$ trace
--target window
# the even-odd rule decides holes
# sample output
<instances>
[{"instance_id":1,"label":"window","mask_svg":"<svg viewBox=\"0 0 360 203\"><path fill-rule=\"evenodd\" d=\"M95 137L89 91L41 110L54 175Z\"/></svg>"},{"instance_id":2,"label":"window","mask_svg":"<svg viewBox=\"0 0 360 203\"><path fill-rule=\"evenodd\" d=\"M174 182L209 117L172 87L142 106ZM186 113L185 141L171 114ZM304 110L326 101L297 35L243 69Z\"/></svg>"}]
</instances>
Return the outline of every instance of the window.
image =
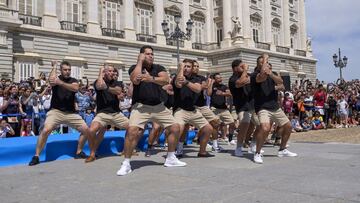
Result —
<instances>
[{"instance_id":1,"label":"window","mask_svg":"<svg viewBox=\"0 0 360 203\"><path fill-rule=\"evenodd\" d=\"M253 32L253 38L254 42L260 42L262 39L262 19L260 15L256 13L250 16L251 27Z\"/></svg>"},{"instance_id":2,"label":"window","mask_svg":"<svg viewBox=\"0 0 360 203\"><path fill-rule=\"evenodd\" d=\"M257 29L253 29L253 41L255 42L259 42L259 31Z\"/></svg>"},{"instance_id":3,"label":"window","mask_svg":"<svg viewBox=\"0 0 360 203\"><path fill-rule=\"evenodd\" d=\"M149 10L143 9L139 9L139 20L140 30L139 30L141 34L151 35L151 11Z\"/></svg>"},{"instance_id":4,"label":"window","mask_svg":"<svg viewBox=\"0 0 360 203\"><path fill-rule=\"evenodd\" d=\"M280 44L280 40L281 26L281 21L279 19L275 18L271 23L272 24L272 28L273 40L274 44L278 46Z\"/></svg>"},{"instance_id":5,"label":"window","mask_svg":"<svg viewBox=\"0 0 360 203\"><path fill-rule=\"evenodd\" d=\"M19 13L29 15L34 15L33 4L35 0L19 0Z\"/></svg>"},{"instance_id":6,"label":"window","mask_svg":"<svg viewBox=\"0 0 360 203\"><path fill-rule=\"evenodd\" d=\"M0 0L0 5L2 5L7 6L7 0Z\"/></svg>"},{"instance_id":7,"label":"window","mask_svg":"<svg viewBox=\"0 0 360 203\"><path fill-rule=\"evenodd\" d=\"M81 18L80 17L80 5L79 0L67 0L66 5L66 21L75 22L75 23L79 23Z\"/></svg>"},{"instance_id":8,"label":"window","mask_svg":"<svg viewBox=\"0 0 360 203\"><path fill-rule=\"evenodd\" d=\"M201 0L193 0L193 3L197 5L201 5Z\"/></svg>"},{"instance_id":9,"label":"window","mask_svg":"<svg viewBox=\"0 0 360 203\"><path fill-rule=\"evenodd\" d=\"M193 38L196 43L202 43L204 38L203 33L204 35L204 22L198 21L194 21L193 28L194 38Z\"/></svg>"},{"instance_id":10,"label":"window","mask_svg":"<svg viewBox=\"0 0 360 203\"><path fill-rule=\"evenodd\" d=\"M83 67L79 66L73 66L72 64L71 69L71 77L72 77L76 79L81 79L82 75L81 72L81 68Z\"/></svg>"},{"instance_id":11,"label":"window","mask_svg":"<svg viewBox=\"0 0 360 203\"><path fill-rule=\"evenodd\" d=\"M221 43L221 42L223 39L223 31L220 27L218 30L217 28L217 43L219 47Z\"/></svg>"},{"instance_id":12,"label":"window","mask_svg":"<svg viewBox=\"0 0 360 203\"><path fill-rule=\"evenodd\" d=\"M34 75L34 63L30 63L20 62L19 65L19 81L24 80L26 80L31 77L34 77L35 73Z\"/></svg>"},{"instance_id":13,"label":"window","mask_svg":"<svg viewBox=\"0 0 360 203\"><path fill-rule=\"evenodd\" d=\"M298 39L297 41L298 33L298 27L296 25L292 25L290 28L290 36L291 48L296 49L297 49L297 43Z\"/></svg>"},{"instance_id":14,"label":"window","mask_svg":"<svg viewBox=\"0 0 360 203\"><path fill-rule=\"evenodd\" d=\"M168 23L169 28L169 32L171 33L175 30L176 24L174 19L174 15L167 14L166 16L166 20Z\"/></svg>"},{"instance_id":15,"label":"window","mask_svg":"<svg viewBox=\"0 0 360 203\"><path fill-rule=\"evenodd\" d=\"M0 46L6 46L7 44L7 32L5 31L0 31Z\"/></svg>"},{"instance_id":16,"label":"window","mask_svg":"<svg viewBox=\"0 0 360 203\"><path fill-rule=\"evenodd\" d=\"M120 5L114 2L111 2L107 1L106 4L106 28L117 29L118 29L118 20L117 20L119 15Z\"/></svg>"}]
</instances>

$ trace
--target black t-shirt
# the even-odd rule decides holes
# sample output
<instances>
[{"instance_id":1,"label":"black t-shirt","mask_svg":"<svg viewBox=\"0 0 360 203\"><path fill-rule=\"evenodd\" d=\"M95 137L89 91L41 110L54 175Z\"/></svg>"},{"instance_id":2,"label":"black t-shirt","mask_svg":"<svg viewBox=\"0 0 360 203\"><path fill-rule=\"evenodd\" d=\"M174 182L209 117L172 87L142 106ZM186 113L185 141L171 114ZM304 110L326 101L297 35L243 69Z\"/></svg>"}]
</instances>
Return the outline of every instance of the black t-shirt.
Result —
<instances>
[{"instance_id":1,"label":"black t-shirt","mask_svg":"<svg viewBox=\"0 0 360 203\"><path fill-rule=\"evenodd\" d=\"M218 109L227 109L226 101L226 97L224 96L218 95L215 93L219 90L223 92L227 92L225 91L229 88L226 85L222 84L220 84L214 83L212 89L211 101L210 106L214 107Z\"/></svg>"},{"instance_id":2,"label":"black t-shirt","mask_svg":"<svg viewBox=\"0 0 360 203\"><path fill-rule=\"evenodd\" d=\"M204 91L200 91L202 92L200 93L198 98L196 102L195 101L195 106L202 107L202 106L206 106L206 96L204 95ZM194 76L197 77L200 82L200 84L205 81L207 80L206 77L199 75Z\"/></svg>"},{"instance_id":3,"label":"black t-shirt","mask_svg":"<svg viewBox=\"0 0 360 203\"><path fill-rule=\"evenodd\" d=\"M96 99L97 109L97 113L117 113L121 111L119 107L119 100L117 96L117 95L110 93L107 89L103 90L99 90L96 88L96 84L97 80L94 82L94 86L96 93ZM119 87L123 88L123 84L122 81L119 81L114 80L110 81L105 81L106 85L113 88L115 87Z\"/></svg>"},{"instance_id":4,"label":"black t-shirt","mask_svg":"<svg viewBox=\"0 0 360 203\"><path fill-rule=\"evenodd\" d=\"M255 70L251 75L251 84L253 89L254 99L254 103L255 111L257 112L263 109L270 110L276 110L280 108L278 102L278 93L275 89L276 84L275 84L274 80L269 77L263 82L262 83L258 83L256 82L256 78L257 74L261 71ZM277 75L277 73L273 72L274 75Z\"/></svg>"},{"instance_id":5,"label":"black t-shirt","mask_svg":"<svg viewBox=\"0 0 360 203\"><path fill-rule=\"evenodd\" d=\"M199 94L192 91L189 87L185 86L184 86L181 88L177 88L175 84L175 80L173 80L172 85L173 85L174 93L174 110L177 110L175 109L180 108L187 111L194 111L195 109L195 103L198 98ZM191 76L192 77L186 77L186 78L189 82L196 83L200 83L200 82L199 78Z\"/></svg>"},{"instance_id":6,"label":"black t-shirt","mask_svg":"<svg viewBox=\"0 0 360 203\"><path fill-rule=\"evenodd\" d=\"M76 92L73 92L61 86L57 85L52 87L52 92L51 105L50 109L56 109L61 111L74 113L75 111L75 96ZM78 81L74 78L70 77L65 79L61 74L58 78L62 81L68 84L77 83Z\"/></svg>"},{"instance_id":7,"label":"black t-shirt","mask_svg":"<svg viewBox=\"0 0 360 203\"><path fill-rule=\"evenodd\" d=\"M236 88L236 81L242 76L233 74L230 78L229 81L229 88L231 92L233 99L233 105L235 106L236 112L246 111L250 111L254 109L254 103L253 94L251 86L251 84L248 84L239 88Z\"/></svg>"},{"instance_id":8,"label":"black t-shirt","mask_svg":"<svg viewBox=\"0 0 360 203\"><path fill-rule=\"evenodd\" d=\"M132 102L133 104L137 103L141 103L147 105L157 105L164 101L162 101L161 97L162 99L162 88L160 85L150 82L141 82L137 85L133 84L133 91ZM163 66L155 64L153 64L150 71L148 71L151 76L158 77L159 72L166 72L166 70ZM137 65L134 65L130 67L129 72L129 76L132 73L136 66ZM144 74L145 68L143 66L142 70Z\"/></svg>"}]
</instances>

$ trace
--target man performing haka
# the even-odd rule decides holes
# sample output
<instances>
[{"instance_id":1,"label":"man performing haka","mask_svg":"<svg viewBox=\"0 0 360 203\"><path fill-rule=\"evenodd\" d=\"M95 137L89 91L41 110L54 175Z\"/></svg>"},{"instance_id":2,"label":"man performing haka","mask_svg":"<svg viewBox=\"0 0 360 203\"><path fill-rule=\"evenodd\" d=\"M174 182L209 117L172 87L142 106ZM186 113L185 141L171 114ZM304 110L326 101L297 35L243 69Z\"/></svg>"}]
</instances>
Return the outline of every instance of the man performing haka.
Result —
<instances>
[{"instance_id":1,"label":"man performing haka","mask_svg":"<svg viewBox=\"0 0 360 203\"><path fill-rule=\"evenodd\" d=\"M210 109L206 104L206 97L204 93L208 88L208 84L210 80L207 80L207 78L199 74L199 63L195 60L193 60L193 76L199 79L200 81L202 90L195 103L195 106L196 110L200 112L203 116L210 124L213 128L213 132L212 133L215 137L217 139L217 130L220 124L220 122L217 116ZM183 151L183 147L186 136L188 132L189 126L190 125L186 124L183 133L182 133L177 146L176 156L181 158ZM214 140L213 143L213 149L216 151L215 149L219 149L218 145L217 140ZM198 135L199 135L203 134L199 130Z\"/></svg>"},{"instance_id":2,"label":"man performing haka","mask_svg":"<svg viewBox=\"0 0 360 203\"><path fill-rule=\"evenodd\" d=\"M206 146L213 129L211 126L198 110L196 110L195 105L200 92L202 91L201 82L198 77L194 77L193 72L193 60L189 59L184 59L182 64L180 64L180 68L176 77L176 81L173 81L174 95L174 115L175 119L180 125L180 135L182 135L186 124L188 123L194 125L199 131L200 146L200 150L197 157L211 157L215 156L206 152ZM177 150L178 154L182 155L182 151Z\"/></svg>"},{"instance_id":3,"label":"man performing haka","mask_svg":"<svg viewBox=\"0 0 360 203\"><path fill-rule=\"evenodd\" d=\"M232 62L232 66L233 74L229 80L229 86L233 99L233 105L235 106L236 112L238 115L240 126L239 124L239 129L237 137L237 146L234 155L239 157L243 156L242 149L243 142L246 135L251 133L255 128L249 128L251 121L255 125L259 125L259 122L256 115L255 116L253 94L250 82L250 75L247 73L248 69L248 65L237 59Z\"/></svg>"},{"instance_id":4,"label":"man performing haka","mask_svg":"<svg viewBox=\"0 0 360 203\"><path fill-rule=\"evenodd\" d=\"M216 73L214 76L214 80L211 80L211 81L208 88L208 95L211 95L211 100L210 105L216 116L217 115L218 116L220 120L225 126L229 125L229 133L228 137L230 143L232 140L233 135L235 128L235 123L233 118L230 112L227 107L226 98L226 97L230 97L232 96L229 89L226 85L222 84L222 78L220 74ZM222 130L223 138L226 138L226 131ZM220 151L220 149L215 149L215 151ZM217 137L212 138L217 140ZM217 136L217 134L215 135L212 136Z\"/></svg>"},{"instance_id":5,"label":"man performing haka","mask_svg":"<svg viewBox=\"0 0 360 203\"><path fill-rule=\"evenodd\" d=\"M256 152L254 155L254 162L262 165L263 161L260 151L266 138L271 130L271 125L272 121L276 123L280 128L278 132L282 138L280 148L278 154L279 157L294 157L298 154L293 153L286 149L286 145L291 133L292 129L289 119L287 117L280 107L277 101L278 99L278 95L276 89L275 90L276 85L281 85L283 82L282 78L275 73L271 71L268 61L269 57L267 54L264 54L257 59L258 65L251 76L251 84L254 89L254 106L259 118L260 122L260 126L256 134Z\"/></svg>"},{"instance_id":6,"label":"man performing haka","mask_svg":"<svg viewBox=\"0 0 360 203\"><path fill-rule=\"evenodd\" d=\"M121 81L117 81L114 76L115 72L115 68L112 66L108 66L100 69L98 79L94 82L94 86L96 93L96 101L97 107L96 116L92 122L90 128L89 144L91 151L90 156L84 162L91 162L95 160L95 153L101 141L102 137L96 138L96 134L100 131L100 132L103 137L103 131L108 125L112 125L118 128L123 129L127 129L128 125L128 118L123 115L120 110L119 105L119 101L118 96L122 94L123 85Z\"/></svg>"},{"instance_id":7,"label":"man performing haka","mask_svg":"<svg viewBox=\"0 0 360 203\"><path fill-rule=\"evenodd\" d=\"M186 166L186 163L178 160L175 155L175 151L178 135L179 137L179 125L176 123L171 111L165 107L161 99L162 86L168 84L169 80L169 77L164 67L153 63L154 59L153 50L152 46L143 46L140 50L140 55L139 53L137 64L131 67L129 70L130 79L133 84L133 107L131 112L127 134L125 141L124 152L125 158L120 168L117 172L117 175L123 176L131 172L130 160L133 150L136 146L143 132L145 125L148 121L154 121L169 131L168 140L168 151L164 166L169 167L177 167Z\"/></svg>"},{"instance_id":8,"label":"man performing haka","mask_svg":"<svg viewBox=\"0 0 360 203\"><path fill-rule=\"evenodd\" d=\"M74 78L70 77L71 73L71 66L69 62L63 61L60 65L60 71L61 75L57 76L56 62L52 61L52 70L49 77L49 82L52 87L51 110L47 113L45 122L44 127L39 136L37 142L36 150L35 154L29 164L30 166L35 165L40 163L39 156L46 143L47 139L51 132L61 124L65 124L77 130L81 133L77 150L75 158L86 158L86 156L82 149L87 138L89 134L89 129L84 121L79 114L75 114L75 94L79 89L79 85L78 81Z\"/></svg>"}]
</instances>

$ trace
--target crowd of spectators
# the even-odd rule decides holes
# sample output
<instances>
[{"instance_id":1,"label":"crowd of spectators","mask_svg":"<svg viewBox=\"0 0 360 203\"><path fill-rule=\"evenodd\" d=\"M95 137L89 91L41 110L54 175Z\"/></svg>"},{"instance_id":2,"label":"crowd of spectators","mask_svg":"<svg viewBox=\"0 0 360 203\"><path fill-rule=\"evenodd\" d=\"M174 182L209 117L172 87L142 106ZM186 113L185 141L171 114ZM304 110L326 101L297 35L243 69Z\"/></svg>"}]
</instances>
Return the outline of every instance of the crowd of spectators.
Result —
<instances>
[{"instance_id":1,"label":"crowd of spectators","mask_svg":"<svg viewBox=\"0 0 360 203\"><path fill-rule=\"evenodd\" d=\"M314 84L308 80L299 82L297 81L293 84L290 91L286 91L280 95L279 102L281 102L283 110L287 113L291 122L294 132L298 132L312 130L317 130L331 128L345 128L357 126L359 125L360 117L360 81L358 80L346 81L338 81L335 83L330 83L326 84L317 80Z\"/></svg>"}]
</instances>

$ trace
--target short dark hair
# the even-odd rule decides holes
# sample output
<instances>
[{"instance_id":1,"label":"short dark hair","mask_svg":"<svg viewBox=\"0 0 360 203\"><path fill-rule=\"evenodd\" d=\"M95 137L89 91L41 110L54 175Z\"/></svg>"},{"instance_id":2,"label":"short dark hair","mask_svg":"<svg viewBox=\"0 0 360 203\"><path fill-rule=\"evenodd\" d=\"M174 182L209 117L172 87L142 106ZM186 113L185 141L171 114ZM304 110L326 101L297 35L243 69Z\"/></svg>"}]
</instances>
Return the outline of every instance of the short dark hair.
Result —
<instances>
[{"instance_id":1,"label":"short dark hair","mask_svg":"<svg viewBox=\"0 0 360 203\"><path fill-rule=\"evenodd\" d=\"M213 76L214 80L216 76L221 76L220 73L214 73Z\"/></svg>"},{"instance_id":2,"label":"short dark hair","mask_svg":"<svg viewBox=\"0 0 360 203\"><path fill-rule=\"evenodd\" d=\"M235 59L232 63L232 69L233 69L238 66L242 63L242 60L238 59Z\"/></svg>"},{"instance_id":3,"label":"short dark hair","mask_svg":"<svg viewBox=\"0 0 360 203\"><path fill-rule=\"evenodd\" d=\"M191 63L192 67L194 64L194 60L185 58L183 61L183 63Z\"/></svg>"},{"instance_id":4,"label":"short dark hair","mask_svg":"<svg viewBox=\"0 0 360 203\"><path fill-rule=\"evenodd\" d=\"M140 48L140 53L145 53L146 48L147 49L151 49L153 52L153 48L152 47L148 45L145 45Z\"/></svg>"},{"instance_id":5,"label":"short dark hair","mask_svg":"<svg viewBox=\"0 0 360 203\"><path fill-rule=\"evenodd\" d=\"M63 65L65 65L71 67L71 64L67 61L62 61L60 65L60 67L61 69Z\"/></svg>"},{"instance_id":6,"label":"short dark hair","mask_svg":"<svg viewBox=\"0 0 360 203\"><path fill-rule=\"evenodd\" d=\"M263 59L263 56L259 56L257 59L257 65L260 65L260 59Z\"/></svg>"}]
</instances>

